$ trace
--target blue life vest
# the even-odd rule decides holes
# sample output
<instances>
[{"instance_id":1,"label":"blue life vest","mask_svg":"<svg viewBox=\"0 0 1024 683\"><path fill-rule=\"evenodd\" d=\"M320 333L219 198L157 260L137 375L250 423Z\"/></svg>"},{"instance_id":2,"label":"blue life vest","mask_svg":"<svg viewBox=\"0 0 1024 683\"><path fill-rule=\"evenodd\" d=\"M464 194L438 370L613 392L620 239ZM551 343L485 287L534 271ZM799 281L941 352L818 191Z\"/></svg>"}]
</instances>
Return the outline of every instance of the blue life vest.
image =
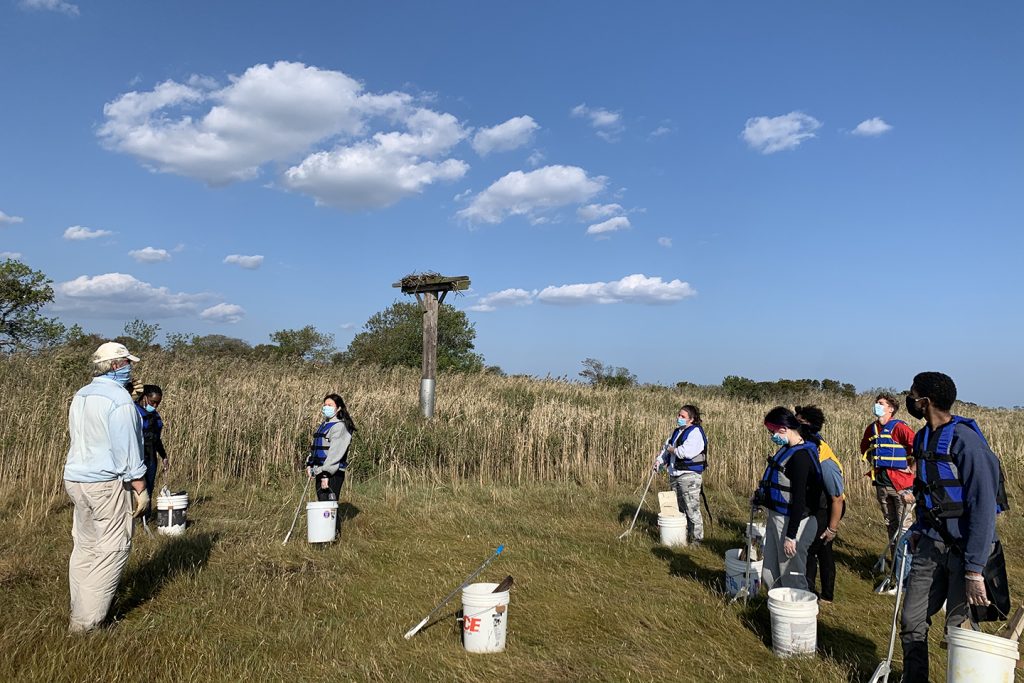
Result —
<instances>
[{"instance_id":1,"label":"blue life vest","mask_svg":"<svg viewBox=\"0 0 1024 683\"><path fill-rule=\"evenodd\" d=\"M809 441L793 446L785 446L781 448L772 456L768 458L768 463L759 485L758 496L760 503L769 509L785 516L789 516L792 497L790 482L783 470L791 457L802 450L808 450L812 459L819 482L823 481L817 446Z\"/></svg>"},{"instance_id":2,"label":"blue life vest","mask_svg":"<svg viewBox=\"0 0 1024 683\"><path fill-rule=\"evenodd\" d=\"M873 468L888 468L902 470L909 468L905 447L893 438L892 433L897 424L906 424L899 420L893 419L886 423L880 430L877 423L874 423L874 434L869 437L869 445L865 457Z\"/></svg>"},{"instance_id":3,"label":"blue life vest","mask_svg":"<svg viewBox=\"0 0 1024 683\"><path fill-rule=\"evenodd\" d=\"M950 422L940 427L935 450L927 451L932 429L927 424L918 433L915 439L915 453L918 459L917 473L914 488L919 508L933 525L942 526L941 520L961 517L964 513L963 486L958 469L951 455L951 447L956 424L963 424L975 431L987 447L987 441L974 420L954 415ZM996 497L996 513L1009 509L1005 488L1005 474L999 461L999 479Z\"/></svg>"},{"instance_id":4,"label":"blue life vest","mask_svg":"<svg viewBox=\"0 0 1024 683\"><path fill-rule=\"evenodd\" d=\"M697 430L704 442L704 447L701 453L692 459L672 456L671 467L676 471L685 471L701 473L705 470L707 463L706 455L707 457L708 443L706 434L700 425L691 425L685 428L678 427L674 430L668 442L668 444L674 447L679 447L693 430Z\"/></svg>"},{"instance_id":5,"label":"blue life vest","mask_svg":"<svg viewBox=\"0 0 1024 683\"><path fill-rule=\"evenodd\" d=\"M330 439L328 435L332 428L341 422L337 420L332 421L324 421L317 430L314 435L313 442L310 449L310 454L308 463L314 466L322 466L326 460L330 446ZM347 466L347 450L338 466L339 470L345 470Z\"/></svg>"}]
</instances>

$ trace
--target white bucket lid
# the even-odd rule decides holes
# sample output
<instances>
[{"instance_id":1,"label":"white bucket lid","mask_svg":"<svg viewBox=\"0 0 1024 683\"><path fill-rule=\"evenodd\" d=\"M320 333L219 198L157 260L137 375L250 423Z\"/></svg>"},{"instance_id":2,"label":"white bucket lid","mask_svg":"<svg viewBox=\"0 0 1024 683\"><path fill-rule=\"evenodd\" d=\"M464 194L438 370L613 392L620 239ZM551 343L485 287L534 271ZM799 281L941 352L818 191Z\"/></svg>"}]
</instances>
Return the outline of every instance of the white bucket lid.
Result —
<instances>
[{"instance_id":1,"label":"white bucket lid","mask_svg":"<svg viewBox=\"0 0 1024 683\"><path fill-rule=\"evenodd\" d=\"M983 650L995 654L1017 660L1019 657L1017 641L1002 637L956 626L947 628L946 639L948 644L957 646Z\"/></svg>"},{"instance_id":2,"label":"white bucket lid","mask_svg":"<svg viewBox=\"0 0 1024 683\"><path fill-rule=\"evenodd\" d=\"M338 501L316 501L314 502L308 502L306 508L307 510L326 509L338 508Z\"/></svg>"},{"instance_id":3,"label":"white bucket lid","mask_svg":"<svg viewBox=\"0 0 1024 683\"><path fill-rule=\"evenodd\" d=\"M792 588L774 588L768 591L768 597L769 601L793 603L808 603L817 602L817 596L812 592L804 590Z\"/></svg>"}]
</instances>

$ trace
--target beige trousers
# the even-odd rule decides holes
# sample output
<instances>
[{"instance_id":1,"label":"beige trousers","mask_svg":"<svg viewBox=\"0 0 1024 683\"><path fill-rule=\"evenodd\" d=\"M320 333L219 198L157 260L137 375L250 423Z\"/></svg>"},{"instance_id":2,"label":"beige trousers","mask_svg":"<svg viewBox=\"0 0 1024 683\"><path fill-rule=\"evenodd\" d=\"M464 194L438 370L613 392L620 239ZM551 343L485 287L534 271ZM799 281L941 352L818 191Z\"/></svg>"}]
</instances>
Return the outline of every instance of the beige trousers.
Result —
<instances>
[{"instance_id":1,"label":"beige trousers","mask_svg":"<svg viewBox=\"0 0 1024 683\"><path fill-rule=\"evenodd\" d=\"M895 545L891 542L899 527L905 532L914 522L914 511L912 505L903 502L900 493L891 487L876 486L875 490L878 503L883 516L889 540L889 553L892 558L895 552Z\"/></svg>"},{"instance_id":2,"label":"beige trousers","mask_svg":"<svg viewBox=\"0 0 1024 683\"><path fill-rule=\"evenodd\" d=\"M130 551L133 526L131 493L120 480L106 482L84 483L65 481L65 488L74 505L72 534L74 545L69 564L70 610L70 632L87 631L99 626L106 617L117 588Z\"/></svg>"}]
</instances>

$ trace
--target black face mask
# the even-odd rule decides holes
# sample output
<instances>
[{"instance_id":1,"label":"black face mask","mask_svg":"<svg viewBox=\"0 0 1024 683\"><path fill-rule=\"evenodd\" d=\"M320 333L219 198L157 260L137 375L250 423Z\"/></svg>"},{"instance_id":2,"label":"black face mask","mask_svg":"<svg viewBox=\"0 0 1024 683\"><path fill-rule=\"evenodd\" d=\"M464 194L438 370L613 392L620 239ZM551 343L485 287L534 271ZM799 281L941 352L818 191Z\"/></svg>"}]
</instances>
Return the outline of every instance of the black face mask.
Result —
<instances>
[{"instance_id":1,"label":"black face mask","mask_svg":"<svg viewBox=\"0 0 1024 683\"><path fill-rule=\"evenodd\" d=\"M917 419L922 419L925 417L925 413L923 409L918 408L919 402L924 399L915 399L908 395L905 402L905 407L910 415Z\"/></svg>"}]
</instances>

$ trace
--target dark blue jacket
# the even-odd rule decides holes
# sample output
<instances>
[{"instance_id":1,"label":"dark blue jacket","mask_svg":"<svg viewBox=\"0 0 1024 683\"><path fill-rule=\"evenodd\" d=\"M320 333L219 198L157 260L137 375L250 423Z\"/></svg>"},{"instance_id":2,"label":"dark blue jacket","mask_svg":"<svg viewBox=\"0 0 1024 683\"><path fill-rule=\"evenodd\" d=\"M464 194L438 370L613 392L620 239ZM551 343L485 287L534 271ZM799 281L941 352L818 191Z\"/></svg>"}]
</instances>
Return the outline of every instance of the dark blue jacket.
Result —
<instances>
[{"instance_id":1,"label":"dark blue jacket","mask_svg":"<svg viewBox=\"0 0 1024 683\"><path fill-rule=\"evenodd\" d=\"M1000 475L999 461L983 438L968 425L954 423L949 453L956 468L962 489L963 512L960 516L939 520L944 525L947 536L961 542L966 571L982 572L989 558L992 543L997 539L995 525ZM933 431L927 425L915 435L914 453L918 461L918 482L925 463L921 462L926 453L936 451L941 433L945 426ZM917 520L913 529L924 533L935 540L946 541L926 513L919 495L916 512Z\"/></svg>"}]
</instances>

